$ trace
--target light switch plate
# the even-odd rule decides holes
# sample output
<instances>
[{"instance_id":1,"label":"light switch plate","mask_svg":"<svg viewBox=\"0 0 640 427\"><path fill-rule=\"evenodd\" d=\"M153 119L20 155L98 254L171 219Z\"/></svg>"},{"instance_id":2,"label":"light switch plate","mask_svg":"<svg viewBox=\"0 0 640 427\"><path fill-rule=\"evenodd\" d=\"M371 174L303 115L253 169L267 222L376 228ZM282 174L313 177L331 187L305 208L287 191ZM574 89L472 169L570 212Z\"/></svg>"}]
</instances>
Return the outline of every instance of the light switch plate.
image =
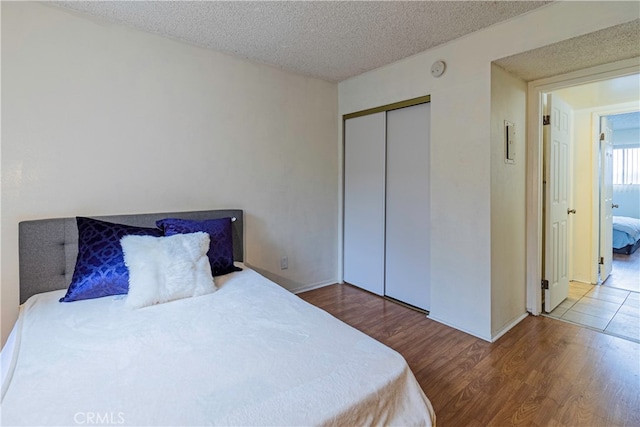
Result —
<instances>
[{"instance_id":1,"label":"light switch plate","mask_svg":"<svg viewBox=\"0 0 640 427\"><path fill-rule=\"evenodd\" d=\"M515 163L516 149L516 139L515 124L511 122L505 120L504 122L505 134L505 162L511 164Z\"/></svg>"}]
</instances>

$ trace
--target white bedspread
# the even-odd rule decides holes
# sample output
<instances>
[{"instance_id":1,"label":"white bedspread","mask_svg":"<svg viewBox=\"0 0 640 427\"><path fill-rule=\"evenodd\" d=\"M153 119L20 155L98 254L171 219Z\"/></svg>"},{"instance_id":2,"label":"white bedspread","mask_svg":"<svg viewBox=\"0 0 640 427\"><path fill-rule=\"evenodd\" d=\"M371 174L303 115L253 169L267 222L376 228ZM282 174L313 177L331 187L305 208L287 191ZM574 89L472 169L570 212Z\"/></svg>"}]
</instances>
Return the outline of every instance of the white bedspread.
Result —
<instances>
[{"instance_id":1,"label":"white bedspread","mask_svg":"<svg viewBox=\"0 0 640 427\"><path fill-rule=\"evenodd\" d=\"M8 387L3 388L2 425L236 425L432 425L435 419L432 408L401 355L295 296L250 269L216 278L219 290L211 294L134 310L124 308L124 299L113 297L67 303L57 303L64 290L32 296L22 307L17 328L16 363L9 375Z\"/></svg>"}]
</instances>

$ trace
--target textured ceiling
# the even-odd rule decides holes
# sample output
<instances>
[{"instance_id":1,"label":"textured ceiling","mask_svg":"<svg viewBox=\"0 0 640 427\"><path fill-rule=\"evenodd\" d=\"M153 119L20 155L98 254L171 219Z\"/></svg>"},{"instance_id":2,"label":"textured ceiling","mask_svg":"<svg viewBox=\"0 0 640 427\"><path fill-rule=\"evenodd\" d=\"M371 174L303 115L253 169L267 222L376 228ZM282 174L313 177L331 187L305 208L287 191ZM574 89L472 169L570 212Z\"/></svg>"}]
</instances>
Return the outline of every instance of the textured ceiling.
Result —
<instances>
[{"instance_id":1,"label":"textured ceiling","mask_svg":"<svg viewBox=\"0 0 640 427\"><path fill-rule=\"evenodd\" d=\"M423 51L545 5L547 1L211 1L62 1L53 4L183 41L306 75L337 82Z\"/></svg>"},{"instance_id":2,"label":"textured ceiling","mask_svg":"<svg viewBox=\"0 0 640 427\"><path fill-rule=\"evenodd\" d=\"M516 55L494 61L501 67L527 81L536 80L608 63L640 56L640 18L629 22L570 39Z\"/></svg>"}]
</instances>

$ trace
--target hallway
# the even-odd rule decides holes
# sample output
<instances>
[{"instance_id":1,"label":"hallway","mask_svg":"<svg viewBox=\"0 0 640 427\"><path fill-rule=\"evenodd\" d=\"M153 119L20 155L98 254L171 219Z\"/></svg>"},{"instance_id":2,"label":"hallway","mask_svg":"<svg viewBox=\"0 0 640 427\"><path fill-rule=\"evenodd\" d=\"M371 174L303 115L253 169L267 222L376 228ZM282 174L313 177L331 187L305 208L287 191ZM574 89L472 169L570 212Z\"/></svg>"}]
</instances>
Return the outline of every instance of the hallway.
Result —
<instances>
[{"instance_id":1,"label":"hallway","mask_svg":"<svg viewBox=\"0 0 640 427\"><path fill-rule=\"evenodd\" d=\"M548 316L572 323L632 341L640 343L640 293L608 286L594 285L577 282L569 282L569 297L548 315Z\"/></svg>"}]
</instances>

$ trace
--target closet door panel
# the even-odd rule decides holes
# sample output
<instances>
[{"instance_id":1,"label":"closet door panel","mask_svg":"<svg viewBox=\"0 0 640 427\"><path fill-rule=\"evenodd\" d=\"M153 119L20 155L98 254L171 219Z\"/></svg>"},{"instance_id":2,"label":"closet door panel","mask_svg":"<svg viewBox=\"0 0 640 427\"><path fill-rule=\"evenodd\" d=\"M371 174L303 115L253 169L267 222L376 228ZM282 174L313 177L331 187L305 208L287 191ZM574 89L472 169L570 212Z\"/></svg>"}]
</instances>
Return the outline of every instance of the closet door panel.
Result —
<instances>
[{"instance_id":1,"label":"closet door panel","mask_svg":"<svg viewBox=\"0 0 640 427\"><path fill-rule=\"evenodd\" d=\"M345 120L345 130L344 231L344 281L379 295L384 294L384 271L385 159L385 112Z\"/></svg>"},{"instance_id":2,"label":"closet door panel","mask_svg":"<svg viewBox=\"0 0 640 427\"><path fill-rule=\"evenodd\" d=\"M430 104L426 103L387 112L386 238L386 252L385 295L428 311L430 304L430 242L429 227L430 219L429 186Z\"/></svg>"}]
</instances>

